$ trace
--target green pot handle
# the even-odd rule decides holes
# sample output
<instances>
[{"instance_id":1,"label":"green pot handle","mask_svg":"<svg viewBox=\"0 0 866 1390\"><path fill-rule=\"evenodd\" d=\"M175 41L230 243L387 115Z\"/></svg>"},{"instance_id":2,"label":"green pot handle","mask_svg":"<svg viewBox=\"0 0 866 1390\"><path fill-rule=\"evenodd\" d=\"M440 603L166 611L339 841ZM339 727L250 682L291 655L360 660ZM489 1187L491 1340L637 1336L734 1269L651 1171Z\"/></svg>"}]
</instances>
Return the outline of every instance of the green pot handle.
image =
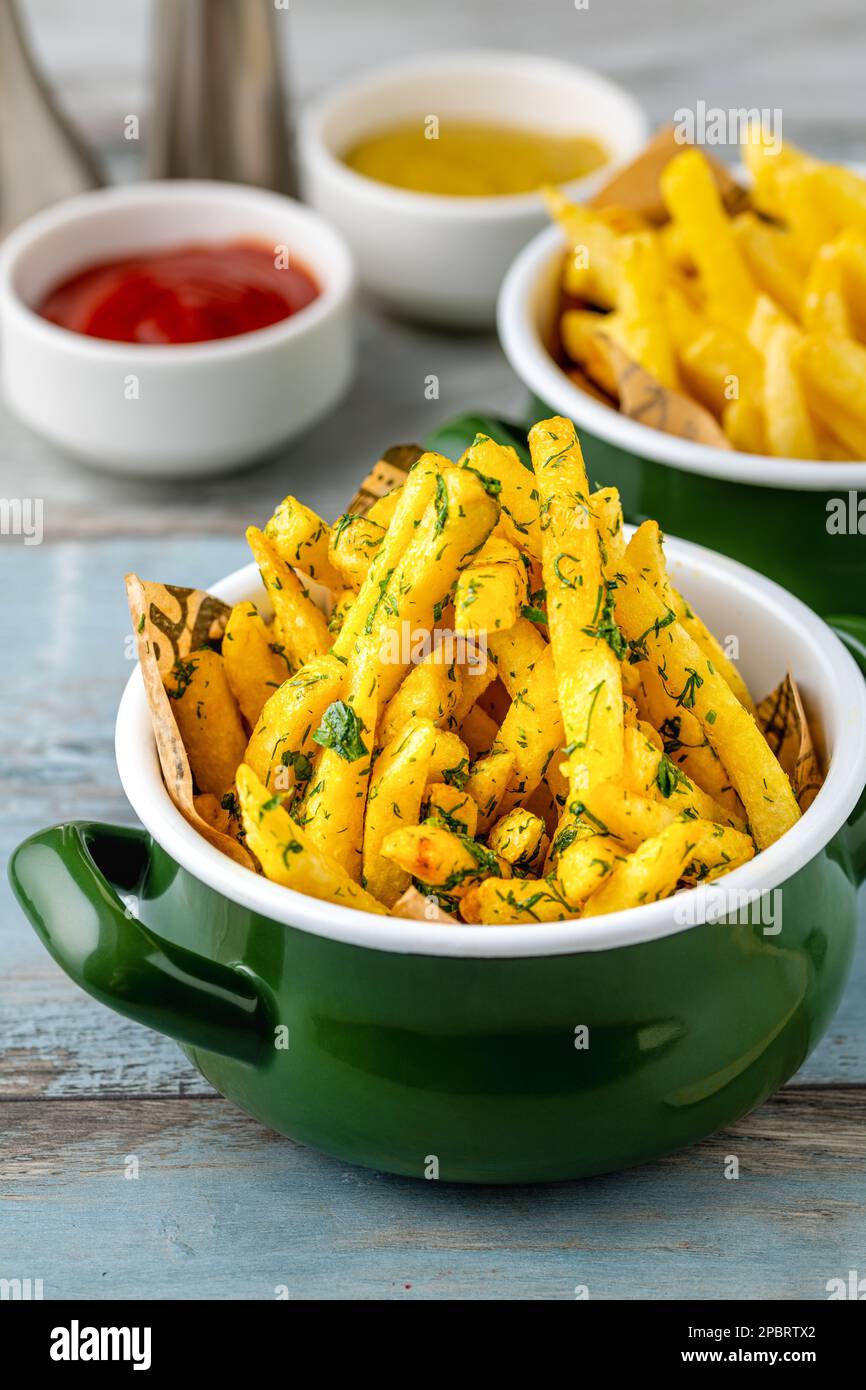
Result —
<instances>
[{"instance_id":1,"label":"green pot handle","mask_svg":"<svg viewBox=\"0 0 866 1390\"><path fill-rule=\"evenodd\" d=\"M19 903L52 957L77 984L103 1004L186 1045L252 1064L265 1061L273 1046L268 1007L254 980L239 967L230 967L160 938L134 916L112 885L134 892L144 881L150 865L153 843L145 830L87 822L70 822L35 833L14 851L9 862L9 878Z\"/></svg>"},{"instance_id":2,"label":"green pot handle","mask_svg":"<svg viewBox=\"0 0 866 1390\"><path fill-rule=\"evenodd\" d=\"M852 655L866 678L866 617L858 615L834 615L825 619ZM866 882L866 789L848 819L849 833L847 839L858 883Z\"/></svg>"}]
</instances>

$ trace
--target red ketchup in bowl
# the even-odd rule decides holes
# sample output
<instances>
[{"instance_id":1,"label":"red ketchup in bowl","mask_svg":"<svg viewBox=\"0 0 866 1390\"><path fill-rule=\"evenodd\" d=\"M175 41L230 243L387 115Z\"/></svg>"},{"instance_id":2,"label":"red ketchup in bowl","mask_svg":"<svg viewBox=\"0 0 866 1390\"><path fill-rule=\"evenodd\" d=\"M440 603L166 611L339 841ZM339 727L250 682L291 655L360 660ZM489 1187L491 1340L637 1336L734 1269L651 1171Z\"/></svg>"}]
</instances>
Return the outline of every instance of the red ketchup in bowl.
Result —
<instances>
[{"instance_id":1,"label":"red ketchup in bowl","mask_svg":"<svg viewBox=\"0 0 866 1390\"><path fill-rule=\"evenodd\" d=\"M80 271L53 287L36 309L41 316L69 330L96 338L147 345L190 344L231 337L261 329L290 317L316 299L321 290L309 272L272 246L239 240L231 243L202 243L99 262Z\"/></svg>"}]
</instances>

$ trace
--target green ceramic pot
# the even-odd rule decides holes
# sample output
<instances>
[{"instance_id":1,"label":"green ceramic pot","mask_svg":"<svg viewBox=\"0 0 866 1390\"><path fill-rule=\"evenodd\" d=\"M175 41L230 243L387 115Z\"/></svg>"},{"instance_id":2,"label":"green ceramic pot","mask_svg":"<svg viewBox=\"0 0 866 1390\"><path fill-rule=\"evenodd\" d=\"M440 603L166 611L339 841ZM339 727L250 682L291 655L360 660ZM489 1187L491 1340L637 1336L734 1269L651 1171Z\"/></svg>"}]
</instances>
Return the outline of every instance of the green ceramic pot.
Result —
<instances>
[{"instance_id":1,"label":"green ceramic pot","mask_svg":"<svg viewBox=\"0 0 866 1390\"><path fill-rule=\"evenodd\" d=\"M626 519L637 524L650 517L662 521L665 530L724 552L776 580L823 615L866 614L866 463L837 463L768 458L705 446L669 435L625 417L582 391L562 372L547 351L563 249L560 231L555 226L538 235L518 256L503 282L498 309L499 336L507 359L534 396L530 421L557 412L575 420L587 461L590 478L620 488Z\"/></svg>"},{"instance_id":2,"label":"green ceramic pot","mask_svg":"<svg viewBox=\"0 0 866 1390\"><path fill-rule=\"evenodd\" d=\"M829 754L828 778L810 810L782 840L722 881L711 899L700 889L632 911L581 922L514 927L447 926L377 917L303 897L248 872L208 845L174 809L160 777L140 675L133 673L116 724L118 763L124 788L145 830L73 822L32 835L13 855L9 871L18 900L52 955L82 988L125 1015L176 1038L203 1075L228 1098L271 1128L346 1160L406 1175L472 1182L521 1182L563 1179L635 1165L698 1140L757 1106L796 1071L829 1023L849 970L856 922L856 883L866 872L866 805L857 805L866 775L866 685L851 658L824 622L769 581L698 547L670 542L674 580L716 631L739 633L743 669L758 691L771 687L791 663ZM263 597L252 565L215 590L229 602Z\"/></svg>"}]
</instances>

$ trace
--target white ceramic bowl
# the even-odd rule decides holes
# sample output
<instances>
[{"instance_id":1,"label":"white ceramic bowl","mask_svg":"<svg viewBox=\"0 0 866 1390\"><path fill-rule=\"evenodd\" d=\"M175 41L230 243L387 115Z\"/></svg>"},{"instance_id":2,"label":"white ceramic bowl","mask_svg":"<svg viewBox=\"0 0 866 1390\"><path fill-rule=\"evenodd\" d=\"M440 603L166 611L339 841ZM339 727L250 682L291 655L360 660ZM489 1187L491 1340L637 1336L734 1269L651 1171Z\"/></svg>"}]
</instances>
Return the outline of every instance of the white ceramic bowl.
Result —
<instances>
[{"instance_id":1,"label":"white ceramic bowl","mask_svg":"<svg viewBox=\"0 0 866 1390\"><path fill-rule=\"evenodd\" d=\"M691 442L631 420L577 387L561 369L547 350L557 305L557 288L565 245L559 227L549 226L524 247L503 279L498 306L498 326L501 345L514 371L539 399L558 412L574 420L578 427L640 458L653 460L680 470L749 485L824 492L830 489L861 489L866 487L866 462L827 462L752 455Z\"/></svg>"},{"instance_id":2,"label":"white ceramic bowl","mask_svg":"<svg viewBox=\"0 0 866 1390\"><path fill-rule=\"evenodd\" d=\"M121 472L180 477L223 472L268 453L318 420L346 391L354 365L352 318L354 267L342 239L319 216L287 197L258 189L216 182L173 181L147 183L83 194L30 218L8 238L0 255L0 347L3 388L9 407L26 423L63 450L97 467ZM287 247L313 275L322 291L310 305L284 321L251 333L200 344L150 346L101 340L66 330L41 318L32 308L52 286L88 264L139 251L205 241L227 241L248 237Z\"/></svg>"},{"instance_id":3,"label":"white ceramic bowl","mask_svg":"<svg viewBox=\"0 0 866 1390\"><path fill-rule=\"evenodd\" d=\"M673 581L717 634L737 634L743 674L758 696L772 689L790 667L798 682L828 764L825 784L800 821L771 847L723 879L724 886L747 893L774 890L819 853L847 820L862 790L866 765L866 682L848 652L826 624L791 594L752 570L701 547L668 536L665 546ZM116 754L121 783L135 813L166 852L193 875L233 901L280 922L339 941L400 953L470 957L526 957L604 950L659 938L685 929L692 918L683 903L697 891L587 921L524 926L448 926L383 917L313 899L260 877L236 864L200 836L174 806L163 784L140 669L133 671L119 706L116 728ZM250 564L211 587L214 594L231 604L249 599L269 610L256 565Z\"/></svg>"},{"instance_id":4,"label":"white ceramic bowl","mask_svg":"<svg viewBox=\"0 0 866 1390\"><path fill-rule=\"evenodd\" d=\"M445 197L392 188L354 172L342 162L342 155L359 140L395 122L428 115L489 121L560 133L585 133L604 141L612 160L595 174L564 186L571 196L583 197L617 166L632 159L647 141L648 125L643 111L624 90L592 71L555 59L488 52L465 52L405 60L374 70L328 94L302 120L300 145L305 192L311 204L344 233L356 256L362 281L391 308L431 322L461 326L490 326L494 321L496 297L503 274L517 252L548 220L536 193L498 197Z\"/></svg>"}]
</instances>

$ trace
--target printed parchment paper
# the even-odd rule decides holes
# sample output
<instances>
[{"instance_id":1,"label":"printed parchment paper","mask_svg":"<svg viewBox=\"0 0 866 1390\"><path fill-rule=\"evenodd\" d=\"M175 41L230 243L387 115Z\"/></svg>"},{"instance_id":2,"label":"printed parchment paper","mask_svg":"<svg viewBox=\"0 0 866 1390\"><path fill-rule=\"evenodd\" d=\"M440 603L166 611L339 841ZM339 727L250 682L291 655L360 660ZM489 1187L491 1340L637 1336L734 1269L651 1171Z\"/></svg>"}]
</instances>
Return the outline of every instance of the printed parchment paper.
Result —
<instances>
[{"instance_id":1,"label":"printed parchment paper","mask_svg":"<svg viewBox=\"0 0 866 1390\"><path fill-rule=\"evenodd\" d=\"M757 719L770 747L790 779L801 812L805 811L815 798L823 782L822 772L799 691L790 671L783 681L756 706Z\"/></svg>"},{"instance_id":2,"label":"printed parchment paper","mask_svg":"<svg viewBox=\"0 0 866 1390\"><path fill-rule=\"evenodd\" d=\"M167 790L174 804L189 823L213 845L245 867L256 869L256 863L247 850L232 837L210 826L198 813L194 804L192 772L163 681L177 660L202 647L220 642L231 610L225 603L204 591L142 580L133 573L126 576L127 594L159 759Z\"/></svg>"}]
</instances>

